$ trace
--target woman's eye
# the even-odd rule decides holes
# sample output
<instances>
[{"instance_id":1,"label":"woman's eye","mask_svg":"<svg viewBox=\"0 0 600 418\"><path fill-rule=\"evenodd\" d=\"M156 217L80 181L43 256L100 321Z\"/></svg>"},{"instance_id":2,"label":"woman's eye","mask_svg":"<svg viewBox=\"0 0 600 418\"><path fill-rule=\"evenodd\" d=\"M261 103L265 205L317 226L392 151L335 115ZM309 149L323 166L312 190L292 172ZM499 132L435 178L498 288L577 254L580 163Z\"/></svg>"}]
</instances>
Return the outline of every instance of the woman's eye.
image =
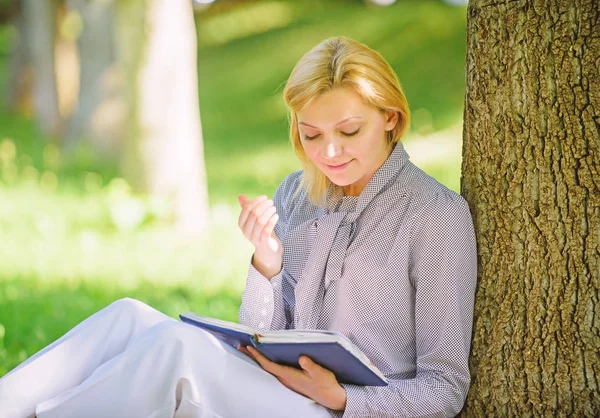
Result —
<instances>
[{"instance_id":1,"label":"woman's eye","mask_svg":"<svg viewBox=\"0 0 600 418\"><path fill-rule=\"evenodd\" d=\"M358 129L354 131L349 133L343 132L341 133L345 136L349 137L354 136L358 134L360 130L360 128L358 128Z\"/></svg>"},{"instance_id":2,"label":"woman's eye","mask_svg":"<svg viewBox=\"0 0 600 418\"><path fill-rule=\"evenodd\" d=\"M304 135L303 139L306 140L312 140L318 137L318 134L313 136Z\"/></svg>"}]
</instances>

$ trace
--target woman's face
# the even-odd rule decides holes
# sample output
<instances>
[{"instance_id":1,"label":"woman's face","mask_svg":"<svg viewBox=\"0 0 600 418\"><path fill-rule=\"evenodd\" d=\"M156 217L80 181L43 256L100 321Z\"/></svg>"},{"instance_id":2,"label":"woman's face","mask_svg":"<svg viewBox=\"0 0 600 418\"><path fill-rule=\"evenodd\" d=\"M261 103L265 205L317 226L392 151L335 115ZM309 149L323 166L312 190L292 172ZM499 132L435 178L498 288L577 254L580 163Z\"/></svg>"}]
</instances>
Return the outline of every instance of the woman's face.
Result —
<instances>
[{"instance_id":1,"label":"woman's face","mask_svg":"<svg viewBox=\"0 0 600 418\"><path fill-rule=\"evenodd\" d=\"M398 120L398 112L390 111L383 112L363 102L361 97L349 87L339 87L317 97L298 113L298 127L303 148L309 158L333 183L343 188L344 194L358 196L375 173L385 161L391 152L386 133L394 128Z\"/></svg>"}]
</instances>

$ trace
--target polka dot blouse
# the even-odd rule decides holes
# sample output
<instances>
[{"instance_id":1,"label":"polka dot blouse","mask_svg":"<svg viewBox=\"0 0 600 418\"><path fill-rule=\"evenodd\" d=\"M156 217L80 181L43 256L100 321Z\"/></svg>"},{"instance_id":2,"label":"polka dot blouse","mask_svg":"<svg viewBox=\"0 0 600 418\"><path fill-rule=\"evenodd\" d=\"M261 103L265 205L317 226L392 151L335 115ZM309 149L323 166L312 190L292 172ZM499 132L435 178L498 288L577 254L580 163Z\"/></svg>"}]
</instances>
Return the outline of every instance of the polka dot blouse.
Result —
<instances>
[{"instance_id":1,"label":"polka dot blouse","mask_svg":"<svg viewBox=\"0 0 600 418\"><path fill-rule=\"evenodd\" d=\"M312 204L304 191L297 192L302 175L301 171L290 174L278 188L273 199L280 218L274 230L284 246L283 270L269 281L250 265L239 314L240 323L259 329L322 329L340 332L354 342L387 377L389 385L385 387L368 387L345 384L347 404L344 412L331 411L332 416L355 417L440 417L456 415L462 407L470 382L468 366L476 275L476 246L472 220L468 206L461 196L443 186L411 163L403 145L399 143L358 197L336 195L332 187L321 208Z\"/></svg>"}]
</instances>

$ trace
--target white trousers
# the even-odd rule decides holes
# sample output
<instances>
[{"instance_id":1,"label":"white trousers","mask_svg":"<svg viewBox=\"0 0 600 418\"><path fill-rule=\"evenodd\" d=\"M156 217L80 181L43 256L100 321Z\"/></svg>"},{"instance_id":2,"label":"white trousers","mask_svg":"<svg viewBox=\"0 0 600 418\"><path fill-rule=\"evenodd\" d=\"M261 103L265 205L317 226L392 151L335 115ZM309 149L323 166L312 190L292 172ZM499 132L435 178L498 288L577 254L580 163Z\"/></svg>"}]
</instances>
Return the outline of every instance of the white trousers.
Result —
<instances>
[{"instance_id":1,"label":"white trousers","mask_svg":"<svg viewBox=\"0 0 600 418\"><path fill-rule=\"evenodd\" d=\"M330 417L328 410L315 402L286 388L279 381L237 350L221 342L203 330L175 320L141 302L128 298L117 301L83 321L62 337L31 357L0 379L0 418L27 418L36 414L38 418L115 418L282 417Z\"/></svg>"}]
</instances>

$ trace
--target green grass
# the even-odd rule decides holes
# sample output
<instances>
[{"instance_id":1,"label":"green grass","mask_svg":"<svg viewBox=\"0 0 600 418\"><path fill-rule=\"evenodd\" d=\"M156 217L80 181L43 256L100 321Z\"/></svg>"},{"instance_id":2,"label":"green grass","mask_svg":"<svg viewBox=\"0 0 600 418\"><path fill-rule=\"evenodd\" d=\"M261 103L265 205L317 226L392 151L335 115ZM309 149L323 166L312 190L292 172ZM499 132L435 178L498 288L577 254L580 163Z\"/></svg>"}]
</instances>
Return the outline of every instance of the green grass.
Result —
<instances>
[{"instance_id":1,"label":"green grass","mask_svg":"<svg viewBox=\"0 0 600 418\"><path fill-rule=\"evenodd\" d=\"M452 189L458 190L460 153L441 152L435 147L448 143L453 150L460 146L460 129L455 129L461 117L464 88L464 53L465 11L434 1L402 1L388 8L366 8L359 2L322 2L303 0L253 2L218 14L209 11L198 16L198 64L200 100L211 207L211 229L202 240L190 242L179 239L171 230L168 203L133 193L125 181L119 178L116 161L103 161L83 147L68 159L51 140L42 137L30 118L0 110L0 376L88 316L117 299L126 296L137 298L172 316L188 310L231 320L236 318L251 248L237 229L237 194L272 194L284 175L300 167L287 141L286 111L281 96L283 84L297 59L324 38L336 35L347 35L378 49L391 63L401 79L414 114L412 133L406 140L412 157L428 172ZM7 59L14 33L5 27L0 29L0 81L6 79Z\"/></svg>"},{"instance_id":2,"label":"green grass","mask_svg":"<svg viewBox=\"0 0 600 418\"><path fill-rule=\"evenodd\" d=\"M14 366L50 342L56 339L92 313L97 311L118 299L132 295L167 314L176 317L180 312L193 311L205 315L236 321L237 317L236 312L239 305L239 292L226 288L207 290L200 286L145 283L129 288L108 285L102 281L92 283L73 281L40 281L38 277L19 277L9 280L3 280L0 290L0 318L9 319L0 325L0 377Z\"/></svg>"}]
</instances>

